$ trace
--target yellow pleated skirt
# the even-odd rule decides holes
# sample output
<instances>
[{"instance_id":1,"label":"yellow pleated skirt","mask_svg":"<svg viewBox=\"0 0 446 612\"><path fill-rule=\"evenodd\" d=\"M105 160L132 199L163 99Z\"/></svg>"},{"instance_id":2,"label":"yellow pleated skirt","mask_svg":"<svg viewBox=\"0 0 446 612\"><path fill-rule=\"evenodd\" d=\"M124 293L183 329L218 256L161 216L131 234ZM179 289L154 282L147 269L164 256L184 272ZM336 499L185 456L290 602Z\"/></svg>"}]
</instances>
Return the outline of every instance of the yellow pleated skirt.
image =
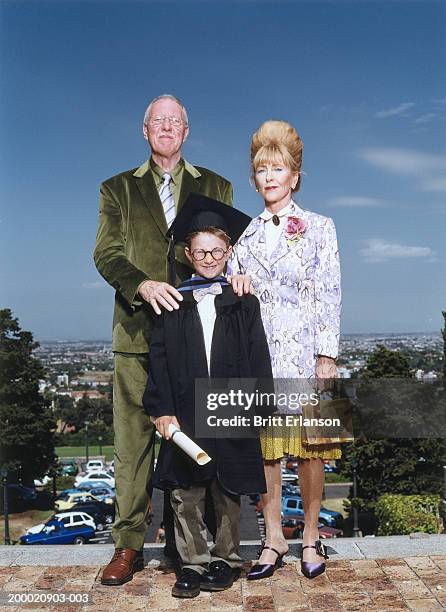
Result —
<instances>
[{"instance_id":1,"label":"yellow pleated skirt","mask_svg":"<svg viewBox=\"0 0 446 612\"><path fill-rule=\"evenodd\" d=\"M266 426L260 430L260 438L262 453L264 460L275 460L287 456L304 459L319 458L326 460L332 460L341 458L342 454L339 443L305 446L301 440L301 432L299 426L291 427L284 427Z\"/></svg>"}]
</instances>

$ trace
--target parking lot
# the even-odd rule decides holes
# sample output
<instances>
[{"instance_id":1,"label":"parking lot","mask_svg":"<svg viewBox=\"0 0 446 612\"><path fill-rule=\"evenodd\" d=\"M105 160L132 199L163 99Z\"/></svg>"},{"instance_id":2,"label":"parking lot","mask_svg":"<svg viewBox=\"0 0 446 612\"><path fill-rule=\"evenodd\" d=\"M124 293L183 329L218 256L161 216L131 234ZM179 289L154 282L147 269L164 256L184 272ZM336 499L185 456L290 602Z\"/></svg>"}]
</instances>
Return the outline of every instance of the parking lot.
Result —
<instances>
[{"instance_id":1,"label":"parking lot","mask_svg":"<svg viewBox=\"0 0 446 612\"><path fill-rule=\"evenodd\" d=\"M89 514L93 519L86 541L92 544L112 544L112 525L109 519L105 520L104 511L109 513L114 507L110 499L105 499L109 494L114 495L114 479L108 483L108 494L105 490L106 482L101 482L101 478L113 478L113 471L109 469L111 464L92 459L89 466L79 458L73 458L72 462L76 467L76 472L72 475L77 479L71 488L58 492L57 508L54 512L72 512ZM265 526L262 512L249 497L242 496L241 509L241 540L255 540L265 537ZM151 512L144 541L149 544L155 542L158 530L163 520L163 492L155 489L153 493ZM339 502L348 496L349 484L326 484L324 501L330 508L330 501ZM103 492L105 496L100 503L91 496L96 493ZM39 516L37 513L36 518L45 523L50 518L50 514ZM26 541L30 544L61 543L56 541L40 542ZM102 517L93 513L97 510L93 507L97 505L102 512ZM80 487L86 487L82 493ZM34 527L35 523L25 527ZM52 501L47 507L51 509ZM92 536L91 528L95 529ZM11 521L15 516L11 514ZM96 462L97 466L91 466Z\"/></svg>"}]
</instances>

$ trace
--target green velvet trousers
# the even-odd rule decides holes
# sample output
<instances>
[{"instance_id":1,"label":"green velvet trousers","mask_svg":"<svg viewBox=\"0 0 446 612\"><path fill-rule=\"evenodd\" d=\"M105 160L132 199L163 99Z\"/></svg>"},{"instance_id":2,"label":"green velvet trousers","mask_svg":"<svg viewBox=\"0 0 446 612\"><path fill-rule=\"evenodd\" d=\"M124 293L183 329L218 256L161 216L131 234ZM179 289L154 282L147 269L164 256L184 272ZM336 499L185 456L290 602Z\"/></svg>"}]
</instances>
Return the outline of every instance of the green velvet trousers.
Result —
<instances>
[{"instance_id":1,"label":"green velvet trousers","mask_svg":"<svg viewBox=\"0 0 446 612\"><path fill-rule=\"evenodd\" d=\"M153 471L155 439L155 428L143 410L142 399L148 376L148 364L149 358L147 353L137 354L116 352L114 366L113 402L116 499L116 518L111 534L117 548L131 548L137 550L142 548L147 527L147 520L150 502L149 486Z\"/></svg>"}]
</instances>

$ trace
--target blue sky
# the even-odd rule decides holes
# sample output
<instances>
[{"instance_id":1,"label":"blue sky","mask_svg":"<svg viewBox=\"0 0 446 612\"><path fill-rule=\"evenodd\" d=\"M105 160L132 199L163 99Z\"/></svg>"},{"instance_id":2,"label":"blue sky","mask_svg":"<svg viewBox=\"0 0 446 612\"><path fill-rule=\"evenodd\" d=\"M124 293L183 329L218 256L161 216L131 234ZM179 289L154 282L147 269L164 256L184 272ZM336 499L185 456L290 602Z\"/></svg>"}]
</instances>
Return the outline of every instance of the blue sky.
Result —
<instances>
[{"instance_id":1,"label":"blue sky","mask_svg":"<svg viewBox=\"0 0 446 612\"><path fill-rule=\"evenodd\" d=\"M12 308L24 328L32 330L38 339L110 338L113 292L100 278L92 262L100 181L139 164L149 155L141 130L142 116L149 100L160 93L171 92L182 98L189 111L191 134L184 151L188 161L213 169L233 181L235 205L253 216L262 210L261 202L249 182L249 144L252 133L267 118L283 118L293 123L304 141L304 183L297 199L303 207L333 217L337 228L343 275L343 306L342 329L343 333L421 331L438 331L442 323L441 310L446 308L445 248L446 202L446 89L445 85L446 7L443 2L391 1L196 1L160 2L1 2L0 140L1 144L0 221L2 306Z\"/></svg>"}]
</instances>

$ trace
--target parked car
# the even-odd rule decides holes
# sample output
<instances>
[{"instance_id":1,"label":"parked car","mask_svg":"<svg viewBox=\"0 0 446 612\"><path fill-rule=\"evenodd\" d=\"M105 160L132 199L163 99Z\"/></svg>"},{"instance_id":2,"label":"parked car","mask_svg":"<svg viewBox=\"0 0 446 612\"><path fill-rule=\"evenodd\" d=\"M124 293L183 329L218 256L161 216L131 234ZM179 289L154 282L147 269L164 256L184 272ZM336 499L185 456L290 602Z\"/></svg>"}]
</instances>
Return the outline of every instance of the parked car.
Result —
<instances>
[{"instance_id":1,"label":"parked car","mask_svg":"<svg viewBox=\"0 0 446 612\"><path fill-rule=\"evenodd\" d=\"M101 460L89 460L85 466L85 470L87 473L93 471L105 471L105 467L103 461Z\"/></svg>"},{"instance_id":2,"label":"parked car","mask_svg":"<svg viewBox=\"0 0 446 612\"><path fill-rule=\"evenodd\" d=\"M9 512L13 513L26 511L31 508L35 508L38 501L38 496L34 487L30 487L17 483L8 483L7 486L8 500ZM3 510L4 499L4 487L0 485L0 509Z\"/></svg>"},{"instance_id":3,"label":"parked car","mask_svg":"<svg viewBox=\"0 0 446 612\"><path fill-rule=\"evenodd\" d=\"M294 496L301 497L300 487L288 483L284 483L282 486L282 497L287 496ZM255 502L255 508L257 513L262 513L263 511L262 501L260 495L257 495Z\"/></svg>"},{"instance_id":4,"label":"parked car","mask_svg":"<svg viewBox=\"0 0 446 612\"><path fill-rule=\"evenodd\" d=\"M82 484L77 485L74 482L75 490L86 490L90 491L92 488L103 487L103 486L107 487L112 491L114 491L106 481L98 480L93 479L93 480L86 481L81 483Z\"/></svg>"},{"instance_id":5,"label":"parked car","mask_svg":"<svg viewBox=\"0 0 446 612\"><path fill-rule=\"evenodd\" d=\"M333 473L337 472L337 468L328 463L324 463L324 472L327 473Z\"/></svg>"},{"instance_id":6,"label":"parked car","mask_svg":"<svg viewBox=\"0 0 446 612\"><path fill-rule=\"evenodd\" d=\"M289 458L286 460L286 464L285 464L287 469L295 472L296 471L297 471L299 463L297 459L293 458Z\"/></svg>"},{"instance_id":7,"label":"parked car","mask_svg":"<svg viewBox=\"0 0 446 612\"><path fill-rule=\"evenodd\" d=\"M111 525L115 519L115 509L114 505L111 505L99 502L86 502L80 503L73 507L72 511L84 512L92 517L96 525L97 531L102 531L106 525Z\"/></svg>"},{"instance_id":8,"label":"parked car","mask_svg":"<svg viewBox=\"0 0 446 612\"><path fill-rule=\"evenodd\" d=\"M89 501L100 501L92 495L89 491L79 491L76 489L70 489L72 490L67 490L58 495L54 504L55 508L60 511L65 510L69 510L74 506L79 503L83 503Z\"/></svg>"},{"instance_id":9,"label":"parked car","mask_svg":"<svg viewBox=\"0 0 446 612\"><path fill-rule=\"evenodd\" d=\"M33 487L29 487L18 483L9 483L7 486L9 496L16 496L26 501L34 501L37 497L37 493Z\"/></svg>"},{"instance_id":10,"label":"parked car","mask_svg":"<svg viewBox=\"0 0 446 612\"><path fill-rule=\"evenodd\" d=\"M282 483L288 483L293 485L297 485L298 483L298 474L297 474L286 468L282 468Z\"/></svg>"},{"instance_id":11,"label":"parked car","mask_svg":"<svg viewBox=\"0 0 446 612\"><path fill-rule=\"evenodd\" d=\"M43 487L52 482L52 478L48 475L46 474L42 477L44 478L39 479L35 478L33 482L35 487Z\"/></svg>"},{"instance_id":12,"label":"parked car","mask_svg":"<svg viewBox=\"0 0 446 612\"><path fill-rule=\"evenodd\" d=\"M62 475L69 475L73 476L77 475L78 471L78 467L76 463L74 461L70 460L61 460L60 462Z\"/></svg>"},{"instance_id":13,"label":"parked car","mask_svg":"<svg viewBox=\"0 0 446 612\"><path fill-rule=\"evenodd\" d=\"M296 496L301 497L300 488L297 486L286 483L282 485L282 496ZM257 513L263 513L262 499L260 495L257 495L254 501L255 507Z\"/></svg>"},{"instance_id":14,"label":"parked car","mask_svg":"<svg viewBox=\"0 0 446 612\"><path fill-rule=\"evenodd\" d=\"M90 526L96 529L96 526L93 518L85 512L77 512L69 511L71 512L57 513L50 517L46 523L42 523L29 528L26 532L26 534L31 534L40 533L44 527L50 524L54 521L62 522L67 527L76 527L84 525Z\"/></svg>"},{"instance_id":15,"label":"parked car","mask_svg":"<svg viewBox=\"0 0 446 612\"><path fill-rule=\"evenodd\" d=\"M114 475L115 470L114 465L114 460L112 460L109 465L109 471Z\"/></svg>"},{"instance_id":16,"label":"parked car","mask_svg":"<svg viewBox=\"0 0 446 612\"><path fill-rule=\"evenodd\" d=\"M282 496L286 495L291 496L296 496L300 497L301 496L300 489L298 486L287 483L283 483L285 484L282 484Z\"/></svg>"},{"instance_id":17,"label":"parked car","mask_svg":"<svg viewBox=\"0 0 446 612\"><path fill-rule=\"evenodd\" d=\"M299 518L304 516L303 504L300 496L282 496L282 515L286 518L290 517L295 518ZM319 514L319 522L326 526L337 527L343 520L342 514L322 507Z\"/></svg>"},{"instance_id":18,"label":"parked car","mask_svg":"<svg viewBox=\"0 0 446 612\"><path fill-rule=\"evenodd\" d=\"M282 528L283 534L286 539L299 539L303 537L303 531L305 524L304 519L287 517L282 519ZM326 526L319 522L318 527L319 535L321 539L325 539L339 537L343 536L343 530Z\"/></svg>"},{"instance_id":19,"label":"parked car","mask_svg":"<svg viewBox=\"0 0 446 612\"><path fill-rule=\"evenodd\" d=\"M58 520L52 520L47 523L39 533L26 534L20 537L20 543L29 545L36 544L75 544L82 545L95 535L95 530L92 526L88 525L69 526Z\"/></svg>"},{"instance_id":20,"label":"parked car","mask_svg":"<svg viewBox=\"0 0 446 612\"><path fill-rule=\"evenodd\" d=\"M85 483L81 484L77 489L79 491L88 491L98 499L106 503L114 503L115 497L115 493L113 489L106 484L99 481L100 482L95 482Z\"/></svg>"},{"instance_id":21,"label":"parked car","mask_svg":"<svg viewBox=\"0 0 446 612\"><path fill-rule=\"evenodd\" d=\"M82 476L77 476L75 480L75 487L77 487L81 484L85 482L102 481L107 483L111 488L115 488L115 478L106 472L102 471L94 471L86 474Z\"/></svg>"}]
</instances>

